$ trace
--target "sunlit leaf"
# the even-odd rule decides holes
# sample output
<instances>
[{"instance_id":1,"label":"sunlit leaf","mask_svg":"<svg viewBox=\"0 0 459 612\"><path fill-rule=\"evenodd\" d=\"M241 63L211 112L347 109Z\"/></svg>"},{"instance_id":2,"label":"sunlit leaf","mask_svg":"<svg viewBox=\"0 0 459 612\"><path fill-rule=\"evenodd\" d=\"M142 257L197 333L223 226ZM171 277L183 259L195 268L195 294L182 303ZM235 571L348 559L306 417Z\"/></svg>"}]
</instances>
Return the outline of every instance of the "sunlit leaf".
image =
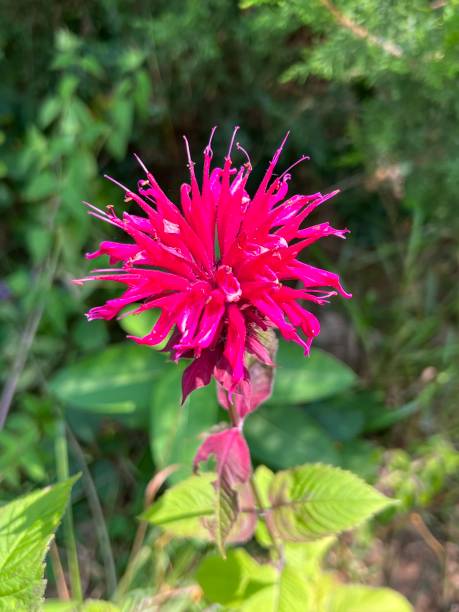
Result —
<instances>
[{"instance_id":1,"label":"sunlit leaf","mask_svg":"<svg viewBox=\"0 0 459 612\"><path fill-rule=\"evenodd\" d=\"M216 541L216 535L209 527L215 519L215 515L218 510L218 501L214 483L216 479L216 473L208 472L198 475L192 476L169 489L142 514L140 518L160 527L173 536ZM241 510L227 538L227 542L237 542L246 541L253 531L253 516L251 508L251 500L246 499L245 491L241 490L238 497L238 506ZM251 511L246 511L248 507Z\"/></svg>"},{"instance_id":2,"label":"sunlit leaf","mask_svg":"<svg viewBox=\"0 0 459 612\"><path fill-rule=\"evenodd\" d=\"M353 528L394 502L353 474L335 467L313 464L278 472L273 479L269 492L271 508L266 517L267 522L280 538L289 541L307 541Z\"/></svg>"},{"instance_id":3,"label":"sunlit leaf","mask_svg":"<svg viewBox=\"0 0 459 612\"><path fill-rule=\"evenodd\" d=\"M137 407L147 407L156 381L166 368L166 361L164 356L147 348L127 343L110 346L101 352L95 353L60 370L50 382L51 391L63 402L68 405L102 414L133 413Z\"/></svg>"},{"instance_id":4,"label":"sunlit leaf","mask_svg":"<svg viewBox=\"0 0 459 612\"><path fill-rule=\"evenodd\" d=\"M71 489L77 477L65 481L22 497L0 508L0 610L34 610L38 608L45 588L44 573L44 557L54 533L58 526L70 496Z\"/></svg>"},{"instance_id":5,"label":"sunlit leaf","mask_svg":"<svg viewBox=\"0 0 459 612\"><path fill-rule=\"evenodd\" d=\"M320 565L324 557L337 539L333 536L328 536L311 542L291 543L284 544L284 553L286 562L291 566L303 572L308 575L312 575L320 569Z\"/></svg>"},{"instance_id":6,"label":"sunlit leaf","mask_svg":"<svg viewBox=\"0 0 459 612\"><path fill-rule=\"evenodd\" d=\"M164 495L142 514L141 518L155 524L174 536L196 538L209 540L209 533L202 522L203 518L213 517L215 505L215 491L212 485L215 475L208 473L197 476L192 476L166 491Z\"/></svg>"},{"instance_id":7,"label":"sunlit leaf","mask_svg":"<svg viewBox=\"0 0 459 612\"><path fill-rule=\"evenodd\" d=\"M393 590L386 588L374 588L366 586L356 585L336 585L331 590L327 602L327 610L333 612L411 612L413 609L409 602L399 593Z\"/></svg>"},{"instance_id":8,"label":"sunlit leaf","mask_svg":"<svg viewBox=\"0 0 459 612\"><path fill-rule=\"evenodd\" d=\"M255 561L243 548L228 550L227 558L223 559L216 555L209 556L202 561L197 572L197 580L204 592L205 597L209 602L221 604L230 607L238 606L257 592L275 583L276 579L276 572L274 567L268 564L261 564Z\"/></svg>"}]
</instances>

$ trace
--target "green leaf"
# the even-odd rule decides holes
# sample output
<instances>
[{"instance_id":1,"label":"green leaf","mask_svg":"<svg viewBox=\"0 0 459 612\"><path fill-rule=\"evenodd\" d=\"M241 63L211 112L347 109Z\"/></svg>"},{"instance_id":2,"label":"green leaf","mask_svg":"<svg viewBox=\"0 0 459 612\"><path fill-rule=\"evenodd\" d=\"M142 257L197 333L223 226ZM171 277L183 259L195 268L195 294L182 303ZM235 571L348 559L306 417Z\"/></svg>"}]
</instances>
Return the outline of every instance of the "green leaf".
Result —
<instances>
[{"instance_id":1,"label":"green leaf","mask_svg":"<svg viewBox=\"0 0 459 612\"><path fill-rule=\"evenodd\" d=\"M44 570L44 557L54 533L58 526L69 499L72 486L78 477L73 478L22 497L0 508L0 610L36 610L42 598L45 585L43 578Z\"/></svg>"},{"instance_id":2,"label":"green leaf","mask_svg":"<svg viewBox=\"0 0 459 612\"><path fill-rule=\"evenodd\" d=\"M356 474L368 482L376 482L382 459L383 449L377 446L372 442L362 439L357 439L345 442L340 445L339 452L339 464L342 468L350 471Z\"/></svg>"},{"instance_id":3,"label":"green leaf","mask_svg":"<svg viewBox=\"0 0 459 612\"><path fill-rule=\"evenodd\" d=\"M273 566L256 562L243 548L229 550L226 559L213 555L206 558L201 562L197 572L197 579L207 600L213 603L218 603L230 607L236 607L262 589L274 584L276 580L276 572Z\"/></svg>"},{"instance_id":4,"label":"green leaf","mask_svg":"<svg viewBox=\"0 0 459 612\"><path fill-rule=\"evenodd\" d=\"M59 371L50 383L51 391L63 402L70 406L103 414L121 414L132 413L138 408L147 408L155 383L167 367L164 356L145 347L124 343L109 347L101 352L95 353Z\"/></svg>"},{"instance_id":5,"label":"green leaf","mask_svg":"<svg viewBox=\"0 0 459 612\"><path fill-rule=\"evenodd\" d=\"M273 468L286 468L306 462L322 461L335 464L339 463L339 454L332 440L328 435L312 418L308 416L303 407L299 406L264 405L248 418L245 424L245 434L253 455L259 461L265 463Z\"/></svg>"},{"instance_id":6,"label":"green leaf","mask_svg":"<svg viewBox=\"0 0 459 612\"><path fill-rule=\"evenodd\" d=\"M348 366L330 354L318 349L312 349L310 356L305 358L302 349L297 344L280 341L277 356L276 374L273 393L272 397L268 400L267 404L300 404L326 398L349 389L356 382L356 375Z\"/></svg>"},{"instance_id":7,"label":"green leaf","mask_svg":"<svg viewBox=\"0 0 459 612\"><path fill-rule=\"evenodd\" d=\"M0 482L5 481L13 486L19 486L21 474L25 473L31 479L38 482L45 480L46 473L40 453L40 443L41 435L36 419L24 413L13 413L8 418L5 428L0 433Z\"/></svg>"},{"instance_id":8,"label":"green leaf","mask_svg":"<svg viewBox=\"0 0 459 612\"><path fill-rule=\"evenodd\" d=\"M269 490L272 484L275 474L268 468L264 465L261 465L256 468L254 475L255 485L256 485L258 494L263 507L269 506Z\"/></svg>"},{"instance_id":9,"label":"green leaf","mask_svg":"<svg viewBox=\"0 0 459 612\"><path fill-rule=\"evenodd\" d=\"M216 476L215 472L207 472L202 474L192 476L167 490L165 494L142 514L140 518L158 526L168 533L178 537L195 538L208 541L215 541L223 554L223 541L236 542L245 541L253 534L253 516L251 511L239 512L239 508L250 508L252 502L242 487L233 500L218 499L215 486ZM218 514L229 512L229 519ZM231 516L235 511L237 516ZM226 507L230 502L231 508Z\"/></svg>"},{"instance_id":10,"label":"green leaf","mask_svg":"<svg viewBox=\"0 0 459 612\"><path fill-rule=\"evenodd\" d=\"M45 199L57 192L59 188L57 176L49 171L43 171L32 178L28 183L24 191L24 198L29 201L33 202Z\"/></svg>"},{"instance_id":11,"label":"green leaf","mask_svg":"<svg viewBox=\"0 0 459 612\"><path fill-rule=\"evenodd\" d=\"M106 145L109 151L116 159L120 159L124 156L131 133L132 125L134 117L134 103L131 93L127 91L128 85L128 81L122 81L118 87L110 103L110 119L112 126Z\"/></svg>"},{"instance_id":12,"label":"green leaf","mask_svg":"<svg viewBox=\"0 0 459 612\"><path fill-rule=\"evenodd\" d=\"M388 428L397 423L407 418L419 410L420 405L418 401L412 401L398 408L389 410L385 407L376 414L374 414L366 421L365 430L368 432L372 432L382 430Z\"/></svg>"},{"instance_id":13,"label":"green leaf","mask_svg":"<svg viewBox=\"0 0 459 612\"><path fill-rule=\"evenodd\" d=\"M394 502L353 474L335 467L317 464L307 465L276 473L269 492L271 508L267 513L266 519L271 527L280 538L287 541L306 541L341 532L355 527L376 513Z\"/></svg>"},{"instance_id":14,"label":"green leaf","mask_svg":"<svg viewBox=\"0 0 459 612\"><path fill-rule=\"evenodd\" d=\"M86 600L81 608L81 612L121 612L121 609L117 606L110 602L99 600Z\"/></svg>"},{"instance_id":15,"label":"green leaf","mask_svg":"<svg viewBox=\"0 0 459 612\"><path fill-rule=\"evenodd\" d=\"M75 609L78 609L78 603L74 601L63 601L59 600L47 599L43 605L43 612L75 612Z\"/></svg>"},{"instance_id":16,"label":"green leaf","mask_svg":"<svg viewBox=\"0 0 459 612\"><path fill-rule=\"evenodd\" d=\"M254 472L254 480L261 506L266 508L270 506L269 495L269 489L274 478L274 474L270 469L263 465L259 465ZM265 548L271 548L273 544L272 539L268 531L264 520L258 520L255 532L255 536L258 543Z\"/></svg>"},{"instance_id":17,"label":"green leaf","mask_svg":"<svg viewBox=\"0 0 459 612\"><path fill-rule=\"evenodd\" d=\"M215 491L212 483L215 479L215 474L207 473L197 476L192 476L166 491L164 495L142 514L140 518L160 527L165 531L174 536L196 538L209 540L209 533L204 524L203 519L208 519L213 517L215 510Z\"/></svg>"},{"instance_id":18,"label":"green leaf","mask_svg":"<svg viewBox=\"0 0 459 612\"><path fill-rule=\"evenodd\" d=\"M102 320L93 320L89 326L88 323L85 319L80 318L75 324L72 330L72 337L77 347L86 353L90 353L94 351L102 349L108 342L109 337L106 322Z\"/></svg>"},{"instance_id":19,"label":"green leaf","mask_svg":"<svg viewBox=\"0 0 459 612\"><path fill-rule=\"evenodd\" d=\"M303 612L310 608L311 594L311 588L308 584L305 574L301 570L286 564L281 571L275 595L274 612Z\"/></svg>"},{"instance_id":20,"label":"green leaf","mask_svg":"<svg viewBox=\"0 0 459 612\"><path fill-rule=\"evenodd\" d=\"M149 333L161 314L159 309L150 309L140 313L127 315L120 319L119 323L122 329L131 335L142 337ZM136 306L140 306L140 304L134 304L129 307L129 310L133 310ZM163 343L155 347L155 349L162 348Z\"/></svg>"},{"instance_id":21,"label":"green leaf","mask_svg":"<svg viewBox=\"0 0 459 612\"><path fill-rule=\"evenodd\" d=\"M183 371L183 366L171 366L155 387L152 398L150 418L150 442L152 453L155 463L160 469L175 463L181 464L181 468L168 479L172 482L177 482L191 474L192 462L201 441L201 437L204 432L210 430L219 420L219 410L216 399L216 392L213 384L195 391L190 395L185 404L181 406L181 378Z\"/></svg>"},{"instance_id":22,"label":"green leaf","mask_svg":"<svg viewBox=\"0 0 459 612\"><path fill-rule=\"evenodd\" d=\"M45 100L40 109L39 114L39 121L40 127L45 128L49 126L59 115L64 109L60 99L56 97L50 97Z\"/></svg>"},{"instance_id":23,"label":"green leaf","mask_svg":"<svg viewBox=\"0 0 459 612\"><path fill-rule=\"evenodd\" d=\"M244 593L246 599L236 608L242 612L258 612L261 610L268 612L303 612L310 609L313 594L312 589L307 580L307 578L301 570L286 564L281 571L274 573L275 579L274 584L263 584L263 588L249 589Z\"/></svg>"},{"instance_id":24,"label":"green leaf","mask_svg":"<svg viewBox=\"0 0 459 612\"><path fill-rule=\"evenodd\" d=\"M413 609L410 603L399 593L393 590L386 588L374 588L366 586L356 585L336 585L331 589L327 604L327 610L333 612L411 612Z\"/></svg>"},{"instance_id":25,"label":"green leaf","mask_svg":"<svg viewBox=\"0 0 459 612\"><path fill-rule=\"evenodd\" d=\"M43 606L43 612L74 612L78 609L78 612L121 612L121 609L117 606L110 602L99 600L94 600L90 599L81 604L76 603L78 602L54 600L46 600Z\"/></svg>"},{"instance_id":26,"label":"green leaf","mask_svg":"<svg viewBox=\"0 0 459 612\"><path fill-rule=\"evenodd\" d=\"M204 523L212 536L222 557L226 558L225 544L229 535L237 520L238 516L238 501L236 492L225 486L216 486L216 499L214 516L210 519L204 519Z\"/></svg>"},{"instance_id":27,"label":"green leaf","mask_svg":"<svg viewBox=\"0 0 459 612\"><path fill-rule=\"evenodd\" d=\"M366 405L359 404L357 399L356 394L345 394L326 400L309 404L306 407L306 414L314 419L327 433L334 440L342 442L353 440L363 432L365 425L365 411Z\"/></svg>"},{"instance_id":28,"label":"green leaf","mask_svg":"<svg viewBox=\"0 0 459 612\"><path fill-rule=\"evenodd\" d=\"M302 571L305 574L312 576L319 571L322 560L331 547L336 541L335 536L328 536L311 542L291 543L284 544L284 553L286 562L292 567Z\"/></svg>"}]
</instances>

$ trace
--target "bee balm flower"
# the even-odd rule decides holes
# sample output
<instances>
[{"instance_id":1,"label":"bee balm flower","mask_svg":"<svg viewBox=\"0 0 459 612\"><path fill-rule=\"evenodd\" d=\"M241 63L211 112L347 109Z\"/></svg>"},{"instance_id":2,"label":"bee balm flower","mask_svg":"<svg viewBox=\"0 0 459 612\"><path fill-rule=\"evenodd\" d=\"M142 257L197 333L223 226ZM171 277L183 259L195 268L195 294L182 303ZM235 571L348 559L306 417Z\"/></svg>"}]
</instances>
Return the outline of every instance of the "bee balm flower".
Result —
<instances>
[{"instance_id":1,"label":"bee balm flower","mask_svg":"<svg viewBox=\"0 0 459 612\"><path fill-rule=\"evenodd\" d=\"M301 251L322 237L333 235L344 239L347 230L334 229L327 222L304 228L303 224L316 207L338 193L287 196L289 172L274 177L274 172L287 136L276 152L253 196L249 195L246 186L252 168L249 160L238 169L233 168L231 156L237 127L222 167L211 168L212 154L211 143L215 127L205 151L202 183L199 187L186 138L190 182L181 186L180 207L176 206L161 189L154 177L137 157L145 173L135 191L118 184L125 192L125 202L136 202L143 215L124 212L120 219L110 205L104 212L89 204L91 214L123 230L129 238L128 242L102 242L98 250L86 256L90 259L106 254L111 264L121 264L114 268L97 270L90 276L74 282L80 283L90 280L114 281L126 286L124 293L87 313L88 319L113 319L126 305L142 302L133 312L138 313L150 309L159 309L162 315L145 337L132 337L136 342L154 346L169 338L166 348L174 361L184 358L193 359L183 374L183 398L196 388L208 384L213 374L224 390L233 393L249 378L244 356L249 353L265 364L273 365L268 351L259 336L269 328L277 328L283 337L302 346L306 354L320 329L319 321L302 303L324 304L331 295L350 296L342 287L336 274L298 260Z\"/></svg>"}]
</instances>

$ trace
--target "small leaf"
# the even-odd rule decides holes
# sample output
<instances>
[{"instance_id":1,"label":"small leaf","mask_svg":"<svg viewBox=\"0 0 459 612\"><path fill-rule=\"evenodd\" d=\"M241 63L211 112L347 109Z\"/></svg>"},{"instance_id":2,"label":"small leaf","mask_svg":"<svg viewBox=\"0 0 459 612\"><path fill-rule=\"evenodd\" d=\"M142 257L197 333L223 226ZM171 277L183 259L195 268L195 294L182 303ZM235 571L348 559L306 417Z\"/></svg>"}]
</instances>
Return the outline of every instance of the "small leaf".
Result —
<instances>
[{"instance_id":1,"label":"small leaf","mask_svg":"<svg viewBox=\"0 0 459 612\"><path fill-rule=\"evenodd\" d=\"M256 356L249 356L247 367L249 378L240 385L240 390L236 393L230 393L221 385L217 383L218 400L223 407L228 410L231 404L234 403L237 413L242 420L250 413L256 410L260 405L268 400L272 393L275 371L274 367L278 344L278 341L273 330L269 330L265 332L261 332L259 338L252 338L249 352Z\"/></svg>"},{"instance_id":2,"label":"small leaf","mask_svg":"<svg viewBox=\"0 0 459 612\"><path fill-rule=\"evenodd\" d=\"M142 514L141 518L158 526L174 536L196 538L209 540L209 534L201 519L212 517L214 513L215 501L215 491L212 485L214 474L207 473L197 476L192 476L166 491L164 495Z\"/></svg>"},{"instance_id":3,"label":"small leaf","mask_svg":"<svg viewBox=\"0 0 459 612\"><path fill-rule=\"evenodd\" d=\"M227 487L216 487L216 498L215 511L212 518L203 520L204 524L215 542L219 551L223 558L226 557L225 544L230 533L238 518L238 513L237 492Z\"/></svg>"},{"instance_id":4,"label":"small leaf","mask_svg":"<svg viewBox=\"0 0 459 612\"><path fill-rule=\"evenodd\" d=\"M267 585L263 588L257 590L253 593L247 592L248 596L237 609L243 612L258 612L261 610L268 612L303 612L314 609L311 605L313 596L313 592L312 588L303 572L287 564L285 564L280 572L277 572L276 581L273 585Z\"/></svg>"},{"instance_id":5,"label":"small leaf","mask_svg":"<svg viewBox=\"0 0 459 612\"><path fill-rule=\"evenodd\" d=\"M18 486L23 472L34 481L42 481L46 479L46 473L42 456L40 443L41 435L36 419L25 413L12 413L6 423L5 427L0 433L0 482L5 481L14 486Z\"/></svg>"},{"instance_id":6,"label":"small leaf","mask_svg":"<svg viewBox=\"0 0 459 612\"><path fill-rule=\"evenodd\" d=\"M332 396L350 388L356 382L356 375L348 366L330 354L319 349L313 348L309 357L305 358L302 349L295 344L282 341L279 344L274 388L272 397L268 400L268 404L299 404L317 400Z\"/></svg>"},{"instance_id":7,"label":"small leaf","mask_svg":"<svg viewBox=\"0 0 459 612\"><path fill-rule=\"evenodd\" d=\"M240 430L236 426L216 433L210 434L201 445L195 458L194 464L197 468L200 462L205 462L211 455L215 456L217 464L217 486L226 486L234 490L239 484L249 481L252 471L250 457L250 452L246 442Z\"/></svg>"},{"instance_id":8,"label":"small leaf","mask_svg":"<svg viewBox=\"0 0 459 612\"><path fill-rule=\"evenodd\" d=\"M43 171L32 178L27 184L24 191L24 198L28 201L33 202L46 199L55 193L59 189L57 176L49 171Z\"/></svg>"},{"instance_id":9,"label":"small leaf","mask_svg":"<svg viewBox=\"0 0 459 612\"><path fill-rule=\"evenodd\" d=\"M212 520L206 521L207 526L214 537L221 554L225 557L225 542L237 520L239 514L238 495L239 486L248 482L252 472L250 454L246 441L238 428L233 427L222 431L209 435L200 447L194 462L195 467L208 460L210 456L214 456L217 464L217 478L214 484L217 500L215 516ZM254 512L253 517L255 527L256 517Z\"/></svg>"},{"instance_id":10,"label":"small leaf","mask_svg":"<svg viewBox=\"0 0 459 612\"><path fill-rule=\"evenodd\" d=\"M262 508L267 508L270 506L269 495L269 489L274 478L274 474L270 469L263 465L261 465L256 468L254 475L254 481ZM270 549L273 545L272 538L268 531L264 520L258 520L257 524L256 524L255 537L257 541L261 546Z\"/></svg>"},{"instance_id":11,"label":"small leaf","mask_svg":"<svg viewBox=\"0 0 459 612\"><path fill-rule=\"evenodd\" d=\"M412 612L413 609L410 603L400 593L388 588L374 588L366 586L356 585L337 585L332 587L327 602L327 610L332 612Z\"/></svg>"},{"instance_id":12,"label":"small leaf","mask_svg":"<svg viewBox=\"0 0 459 612\"><path fill-rule=\"evenodd\" d=\"M217 505L217 496L213 483L215 479L215 473L208 473L192 476L167 490L164 495L142 514L140 518L158 526L168 533L178 537L194 538L207 541L214 538L209 531L208 524L214 519ZM238 507L242 509L227 539L228 542L244 542L252 535L254 522L253 501L243 487L238 493Z\"/></svg>"},{"instance_id":13,"label":"small leaf","mask_svg":"<svg viewBox=\"0 0 459 612\"><path fill-rule=\"evenodd\" d=\"M355 527L376 513L394 502L353 474L334 467L317 464L303 466L276 473L269 491L271 507L266 517L267 522L280 538L287 541L306 541L341 532Z\"/></svg>"},{"instance_id":14,"label":"small leaf","mask_svg":"<svg viewBox=\"0 0 459 612\"><path fill-rule=\"evenodd\" d=\"M248 367L249 376L249 380L241 384L242 392L238 393L230 393L219 384L217 384L218 400L223 407L228 410L233 401L237 412L237 413L242 420L250 413L256 410L258 406L264 402L271 396L274 376L274 368L255 361Z\"/></svg>"},{"instance_id":15,"label":"small leaf","mask_svg":"<svg viewBox=\"0 0 459 612\"><path fill-rule=\"evenodd\" d=\"M202 589L207 600L213 603L217 603L230 607L237 607L255 593L274 584L276 580L276 572L274 567L268 564L257 563L243 548L229 550L226 560L214 555L205 558L201 563L197 572L197 580Z\"/></svg>"},{"instance_id":16,"label":"small leaf","mask_svg":"<svg viewBox=\"0 0 459 612\"><path fill-rule=\"evenodd\" d=\"M110 112L112 127L110 131L110 136L106 144L109 151L116 159L121 159L125 153L129 139L134 117L134 102L130 93L126 91L127 85L127 81L123 81L118 86L110 102Z\"/></svg>"},{"instance_id":17,"label":"small leaf","mask_svg":"<svg viewBox=\"0 0 459 612\"><path fill-rule=\"evenodd\" d=\"M59 115L63 111L63 107L61 101L56 97L48 97L44 102L41 107L39 113L39 120L40 127L45 128L49 126Z\"/></svg>"},{"instance_id":18,"label":"small leaf","mask_svg":"<svg viewBox=\"0 0 459 612\"><path fill-rule=\"evenodd\" d=\"M0 610L33 610L38 608L43 595L45 584L43 579L44 569L43 561L50 542L64 512L70 496L71 489L77 477L65 481L22 497L0 508Z\"/></svg>"},{"instance_id":19,"label":"small leaf","mask_svg":"<svg viewBox=\"0 0 459 612\"><path fill-rule=\"evenodd\" d=\"M270 469L263 465L257 467L254 475L255 483L263 507L268 507L270 502L269 501L269 490L273 481L275 475Z\"/></svg>"},{"instance_id":20,"label":"small leaf","mask_svg":"<svg viewBox=\"0 0 459 612\"><path fill-rule=\"evenodd\" d=\"M312 596L311 590L303 571L286 564L281 571L275 595L274 612L303 612L309 609Z\"/></svg>"},{"instance_id":21,"label":"small leaf","mask_svg":"<svg viewBox=\"0 0 459 612\"><path fill-rule=\"evenodd\" d=\"M320 565L324 557L337 539L333 536L328 536L311 542L291 543L284 544L284 553L286 562L292 567L294 567L306 574L312 576L320 570Z\"/></svg>"}]
</instances>

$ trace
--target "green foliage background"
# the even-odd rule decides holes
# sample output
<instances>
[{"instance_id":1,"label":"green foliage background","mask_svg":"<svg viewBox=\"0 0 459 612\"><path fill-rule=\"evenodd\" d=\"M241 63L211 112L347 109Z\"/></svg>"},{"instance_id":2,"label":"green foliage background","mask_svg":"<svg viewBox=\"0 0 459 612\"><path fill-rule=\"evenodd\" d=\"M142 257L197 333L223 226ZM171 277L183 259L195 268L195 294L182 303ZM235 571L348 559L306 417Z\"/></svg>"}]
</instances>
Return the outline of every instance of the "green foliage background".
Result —
<instances>
[{"instance_id":1,"label":"green foliage background","mask_svg":"<svg viewBox=\"0 0 459 612\"><path fill-rule=\"evenodd\" d=\"M84 275L90 266L81 256L112 230L87 216L82 199L101 205L120 202L119 192L101 177L105 172L130 185L140 176L131 153L138 153L174 197L187 174L181 136L187 134L197 161L213 125L219 125L215 156L222 156L235 123L259 175L286 129L292 132L283 162L286 167L305 152L312 160L296 168L292 183L298 192L313 192L339 186L343 193L317 215L353 231L345 246L331 242L307 252L311 262L338 270L355 296L351 303L335 303L322 313L324 364L315 356L299 370L289 371L298 360L285 354L284 385L272 402L253 416L248 435L256 460L278 469L313 459L348 467L373 482L381 482L402 499L401 525L411 511L419 514L440 543L455 541L451 512L457 497L457 407L459 362L457 281L459 268L457 194L459 186L459 3L451 2L326 0L254 1L208 0L49 2L3 0L0 9L0 251L0 371L5 403L12 394L11 413L0 436L0 500L6 501L56 479L55 439L64 419L73 436L72 469L83 469L83 482L93 482L100 497L119 573L125 568L145 487L155 471L177 461L188 467L200 432L222 419L211 390L191 402L188 413L177 412L176 391L180 375L157 353L122 343L124 332L116 323L86 322L82 312L109 296L107 288L73 286L70 279ZM97 543L84 543L93 528L94 513L82 483L75 485L76 527L83 557L92 559L83 577L86 595L105 596L104 555ZM186 581L199 550L177 543L167 560L154 550L158 584ZM322 395L316 381L327 370L334 393ZM170 478L177 481L189 474L186 467ZM126 319L125 325L149 325Z\"/></svg>"}]
</instances>

